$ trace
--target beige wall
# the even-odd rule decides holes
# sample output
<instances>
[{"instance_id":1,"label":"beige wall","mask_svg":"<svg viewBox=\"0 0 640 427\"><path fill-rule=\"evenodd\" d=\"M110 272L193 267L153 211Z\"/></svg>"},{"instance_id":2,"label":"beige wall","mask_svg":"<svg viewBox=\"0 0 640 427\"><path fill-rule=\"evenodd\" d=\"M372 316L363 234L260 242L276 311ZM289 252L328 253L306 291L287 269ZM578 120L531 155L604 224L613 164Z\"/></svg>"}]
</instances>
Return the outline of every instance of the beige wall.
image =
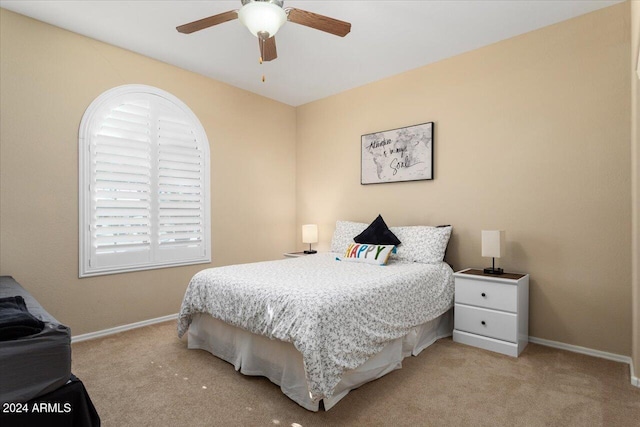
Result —
<instances>
[{"instance_id":1,"label":"beige wall","mask_svg":"<svg viewBox=\"0 0 640 427\"><path fill-rule=\"evenodd\" d=\"M640 49L640 0L633 0L631 4L631 57L632 73L631 77L632 87L632 120L631 124L632 132L632 177L633 183L632 187L633 241L632 259L633 273L633 314L632 337L633 348L632 356L636 377L640 378L640 81L636 70L638 66L638 53Z\"/></svg>"},{"instance_id":2,"label":"beige wall","mask_svg":"<svg viewBox=\"0 0 640 427\"><path fill-rule=\"evenodd\" d=\"M190 276L207 265L200 265L78 279L78 154L78 127L84 111L96 96L115 86L135 83L156 86L173 94L190 106L205 128L211 147L211 176L213 265L219 265L279 258L294 245L295 199L295 112L294 108L177 68L4 10L0 10L0 109L0 275L14 275L59 320L71 326L74 335L157 317L177 312Z\"/></svg>"},{"instance_id":3,"label":"beige wall","mask_svg":"<svg viewBox=\"0 0 640 427\"><path fill-rule=\"evenodd\" d=\"M447 258L455 269L488 266L491 260L480 257L480 230L498 228L507 230L507 255L499 263L507 270L531 273L530 332L532 336L624 355L631 355L631 257L630 138L629 3L623 3L583 16L299 107L297 111L297 223L319 223L321 249L327 249L336 219L370 222L380 212L390 225L453 224L454 230ZM418 123L435 121L435 180L429 181L360 186L360 135Z\"/></svg>"}]
</instances>

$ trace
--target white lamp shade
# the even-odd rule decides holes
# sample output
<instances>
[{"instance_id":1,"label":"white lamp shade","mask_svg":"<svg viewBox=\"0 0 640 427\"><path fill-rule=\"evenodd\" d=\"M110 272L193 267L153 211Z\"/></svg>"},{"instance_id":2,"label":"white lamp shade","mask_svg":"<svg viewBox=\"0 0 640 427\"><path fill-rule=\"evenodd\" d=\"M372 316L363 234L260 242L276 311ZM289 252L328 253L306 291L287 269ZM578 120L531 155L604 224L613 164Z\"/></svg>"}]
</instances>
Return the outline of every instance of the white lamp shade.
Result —
<instances>
[{"instance_id":1,"label":"white lamp shade","mask_svg":"<svg viewBox=\"0 0 640 427\"><path fill-rule=\"evenodd\" d=\"M505 244L505 230L482 230L482 256L485 257L500 258L504 254Z\"/></svg>"},{"instance_id":2,"label":"white lamp shade","mask_svg":"<svg viewBox=\"0 0 640 427\"><path fill-rule=\"evenodd\" d=\"M242 6L238 12L238 18L249 30L254 36L258 37L258 32L264 31L268 33L270 38L274 36L287 19L286 13L283 8L268 2L252 2Z\"/></svg>"},{"instance_id":3,"label":"white lamp shade","mask_svg":"<svg viewBox=\"0 0 640 427\"><path fill-rule=\"evenodd\" d=\"M318 228L316 224L308 224L302 226L302 239L303 243L307 243L309 244L318 242Z\"/></svg>"}]
</instances>

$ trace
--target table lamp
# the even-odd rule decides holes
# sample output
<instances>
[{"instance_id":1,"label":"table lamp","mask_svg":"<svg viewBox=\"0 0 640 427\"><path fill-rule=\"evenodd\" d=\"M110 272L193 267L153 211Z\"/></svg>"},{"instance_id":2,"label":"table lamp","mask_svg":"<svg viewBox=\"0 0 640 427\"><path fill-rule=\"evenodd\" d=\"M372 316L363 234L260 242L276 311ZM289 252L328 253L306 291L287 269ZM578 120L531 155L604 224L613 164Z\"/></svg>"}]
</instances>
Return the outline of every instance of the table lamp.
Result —
<instances>
[{"instance_id":1,"label":"table lamp","mask_svg":"<svg viewBox=\"0 0 640 427\"><path fill-rule=\"evenodd\" d=\"M314 254L318 251L311 249L311 243L318 243L318 228L316 224L308 224L302 226L302 239L303 243L309 243L309 250L304 251L305 254Z\"/></svg>"},{"instance_id":2,"label":"table lamp","mask_svg":"<svg viewBox=\"0 0 640 427\"><path fill-rule=\"evenodd\" d=\"M495 258L499 258L503 255L505 246L505 230L482 230L482 257L492 257L492 267L483 269L485 274L501 275L505 272L500 268L495 268Z\"/></svg>"}]
</instances>

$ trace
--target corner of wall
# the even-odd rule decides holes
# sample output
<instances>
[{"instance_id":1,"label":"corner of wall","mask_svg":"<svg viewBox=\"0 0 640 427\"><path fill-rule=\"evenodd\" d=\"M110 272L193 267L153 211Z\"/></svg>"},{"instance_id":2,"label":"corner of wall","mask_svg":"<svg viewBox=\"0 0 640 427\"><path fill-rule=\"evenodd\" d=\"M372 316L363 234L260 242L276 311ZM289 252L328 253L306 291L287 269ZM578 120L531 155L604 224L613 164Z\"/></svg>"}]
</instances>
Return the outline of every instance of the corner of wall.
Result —
<instances>
[{"instance_id":1,"label":"corner of wall","mask_svg":"<svg viewBox=\"0 0 640 427\"><path fill-rule=\"evenodd\" d=\"M635 387L640 387L640 380L637 375L640 375L640 205L640 84L640 77L637 73L640 53L640 1L630 1L631 30L631 65L632 69L631 78L631 149L632 175L631 179L632 205L632 337L631 382Z\"/></svg>"}]
</instances>

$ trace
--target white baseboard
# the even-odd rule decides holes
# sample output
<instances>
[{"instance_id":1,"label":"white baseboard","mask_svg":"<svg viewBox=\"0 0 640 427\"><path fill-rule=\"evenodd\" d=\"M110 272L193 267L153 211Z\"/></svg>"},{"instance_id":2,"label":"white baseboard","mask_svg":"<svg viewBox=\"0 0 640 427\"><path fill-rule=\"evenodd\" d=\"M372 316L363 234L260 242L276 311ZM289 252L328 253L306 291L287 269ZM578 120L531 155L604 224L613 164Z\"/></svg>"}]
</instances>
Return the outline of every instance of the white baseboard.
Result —
<instances>
[{"instance_id":1,"label":"white baseboard","mask_svg":"<svg viewBox=\"0 0 640 427\"><path fill-rule=\"evenodd\" d=\"M634 369L631 357L578 346L529 336L529 342L541 345L587 355L623 363L629 364L630 370L631 384L637 387L640 387L640 379L634 375Z\"/></svg>"},{"instance_id":2,"label":"white baseboard","mask_svg":"<svg viewBox=\"0 0 640 427\"><path fill-rule=\"evenodd\" d=\"M640 378L636 377L635 375L633 362L630 363L631 381L632 385L633 385L640 388Z\"/></svg>"},{"instance_id":3,"label":"white baseboard","mask_svg":"<svg viewBox=\"0 0 640 427\"><path fill-rule=\"evenodd\" d=\"M72 336L71 343L79 342L98 338L138 328L171 320L174 320L178 318L178 313L168 315L156 318L119 326L107 329L75 336Z\"/></svg>"},{"instance_id":4,"label":"white baseboard","mask_svg":"<svg viewBox=\"0 0 640 427\"><path fill-rule=\"evenodd\" d=\"M529 342L541 345L565 350L573 352L610 360L630 364L631 366L631 358L628 356L621 355L588 348L545 339L529 336Z\"/></svg>"}]
</instances>

